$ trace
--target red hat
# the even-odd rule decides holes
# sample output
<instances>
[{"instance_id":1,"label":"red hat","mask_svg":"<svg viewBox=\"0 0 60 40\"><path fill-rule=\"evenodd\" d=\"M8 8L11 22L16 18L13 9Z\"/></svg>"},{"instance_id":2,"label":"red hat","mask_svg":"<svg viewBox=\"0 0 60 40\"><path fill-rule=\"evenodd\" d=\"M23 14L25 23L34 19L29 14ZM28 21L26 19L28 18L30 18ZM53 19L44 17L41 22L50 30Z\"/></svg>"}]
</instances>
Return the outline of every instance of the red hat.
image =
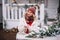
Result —
<instances>
[{"instance_id":1,"label":"red hat","mask_svg":"<svg viewBox=\"0 0 60 40\"><path fill-rule=\"evenodd\" d=\"M29 10L35 14L36 8L37 7L32 7L28 8L28 10L29 12Z\"/></svg>"}]
</instances>

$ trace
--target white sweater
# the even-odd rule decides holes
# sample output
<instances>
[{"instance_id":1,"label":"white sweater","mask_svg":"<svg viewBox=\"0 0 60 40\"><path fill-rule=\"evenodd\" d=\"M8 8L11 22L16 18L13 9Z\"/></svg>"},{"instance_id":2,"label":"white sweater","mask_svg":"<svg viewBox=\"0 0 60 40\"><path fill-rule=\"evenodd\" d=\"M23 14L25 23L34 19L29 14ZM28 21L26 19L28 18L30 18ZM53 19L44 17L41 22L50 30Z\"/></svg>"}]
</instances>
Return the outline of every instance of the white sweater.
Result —
<instances>
[{"instance_id":1,"label":"white sweater","mask_svg":"<svg viewBox=\"0 0 60 40\"><path fill-rule=\"evenodd\" d=\"M28 25L25 20L25 18L21 18L20 22L18 26L18 30L20 33L21 35L21 33L25 34L24 30L24 26L28 26ZM31 26L30 28L29 26L29 31L33 31L38 32L39 31L39 27L37 27L41 24L40 23L37 19L35 20L34 20Z\"/></svg>"}]
</instances>

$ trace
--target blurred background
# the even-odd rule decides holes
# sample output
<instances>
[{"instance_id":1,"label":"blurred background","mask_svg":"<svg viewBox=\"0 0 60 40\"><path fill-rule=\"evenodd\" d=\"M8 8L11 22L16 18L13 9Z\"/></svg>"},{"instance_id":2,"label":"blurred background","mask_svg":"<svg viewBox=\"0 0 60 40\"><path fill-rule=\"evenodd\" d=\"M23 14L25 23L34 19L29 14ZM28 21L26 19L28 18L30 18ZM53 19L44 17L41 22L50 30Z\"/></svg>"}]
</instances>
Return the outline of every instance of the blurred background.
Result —
<instances>
[{"instance_id":1,"label":"blurred background","mask_svg":"<svg viewBox=\"0 0 60 40\"><path fill-rule=\"evenodd\" d=\"M16 3L15 4L22 4L22 3L26 5L24 7L27 8L28 6L26 4L35 4L35 3L38 4L38 5L35 6L38 6L38 10L40 5L39 4L44 3L44 8L45 8L45 11L44 11L46 15L44 16L47 17L47 21L56 21L56 20L60 20L60 0L0 0L0 38L1 40L15 40L15 36L16 36L17 30L15 29L14 28L12 29L13 33L12 32L9 32L7 31L5 32L5 30L2 30L4 25L4 29L6 29L8 27L8 29L11 28L12 26L15 27L17 25L16 22L20 22L15 20L14 22L13 20L10 21L8 20L9 15L8 16L5 16L5 13L7 13L8 12L8 10L6 12L4 12L5 10L4 8L9 8L5 6L8 6L9 5L9 6L12 6L12 4ZM5 18L7 18L7 20L4 21ZM19 19L19 17L17 16L17 19ZM6 21L8 25L6 26ZM8 32L7 34L6 32ZM11 19L11 16L10 19ZM16 31L16 32L13 32ZM42 2L42 1L44 1ZM3 6L3 5L5 5ZM5 7L3 8L3 7ZM23 9L23 10L25 10ZM33 6L33 5L32 5ZM14 6L13 6L14 7ZM19 7L19 6L18 6ZM22 6L21 6L22 7ZM21 12L22 13L22 12ZM10 14L11 15L11 14ZM39 15L39 14L38 14ZM22 16L21 16L22 17ZM14 18L15 19L15 18ZM38 18L39 19L39 18ZM46 21L46 20L45 21ZM3 21L4 21L4 22ZM13 21L13 22L12 22ZM59 21L60 22L60 21ZM10 23L9 22L10 22ZM15 23L15 24L14 24ZM10 26L9 26L10 25ZM14 25L14 26L13 25ZM8 27L9 26L9 27ZM14 30L13 29L14 29ZM7 38L8 37L8 38ZM12 39L13 38L13 39Z\"/></svg>"}]
</instances>

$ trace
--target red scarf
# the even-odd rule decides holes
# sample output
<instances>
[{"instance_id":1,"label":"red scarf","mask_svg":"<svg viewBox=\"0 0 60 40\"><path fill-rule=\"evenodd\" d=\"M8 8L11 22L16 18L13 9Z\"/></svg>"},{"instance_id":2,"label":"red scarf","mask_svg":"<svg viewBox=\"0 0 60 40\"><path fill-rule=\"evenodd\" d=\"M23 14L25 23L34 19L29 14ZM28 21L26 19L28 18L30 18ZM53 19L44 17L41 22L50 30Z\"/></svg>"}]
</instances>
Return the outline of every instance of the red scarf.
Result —
<instances>
[{"instance_id":1,"label":"red scarf","mask_svg":"<svg viewBox=\"0 0 60 40\"><path fill-rule=\"evenodd\" d=\"M28 30L24 33L28 34L29 33L29 29L26 29ZM26 23L31 26L32 24L32 22L28 22L30 23Z\"/></svg>"}]
</instances>

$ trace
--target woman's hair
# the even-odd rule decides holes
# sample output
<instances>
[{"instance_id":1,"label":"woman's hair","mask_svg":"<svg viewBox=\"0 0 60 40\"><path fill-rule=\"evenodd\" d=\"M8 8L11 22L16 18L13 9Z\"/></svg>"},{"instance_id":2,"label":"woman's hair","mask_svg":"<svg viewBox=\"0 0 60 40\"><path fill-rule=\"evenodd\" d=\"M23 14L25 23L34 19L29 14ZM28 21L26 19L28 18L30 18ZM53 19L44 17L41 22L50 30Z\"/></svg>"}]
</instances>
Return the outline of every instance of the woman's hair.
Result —
<instances>
[{"instance_id":1,"label":"woman's hair","mask_svg":"<svg viewBox=\"0 0 60 40\"><path fill-rule=\"evenodd\" d=\"M29 17L28 16L26 12L25 15L25 19L29 21L32 21L33 22L35 18L35 15L33 15Z\"/></svg>"}]
</instances>

